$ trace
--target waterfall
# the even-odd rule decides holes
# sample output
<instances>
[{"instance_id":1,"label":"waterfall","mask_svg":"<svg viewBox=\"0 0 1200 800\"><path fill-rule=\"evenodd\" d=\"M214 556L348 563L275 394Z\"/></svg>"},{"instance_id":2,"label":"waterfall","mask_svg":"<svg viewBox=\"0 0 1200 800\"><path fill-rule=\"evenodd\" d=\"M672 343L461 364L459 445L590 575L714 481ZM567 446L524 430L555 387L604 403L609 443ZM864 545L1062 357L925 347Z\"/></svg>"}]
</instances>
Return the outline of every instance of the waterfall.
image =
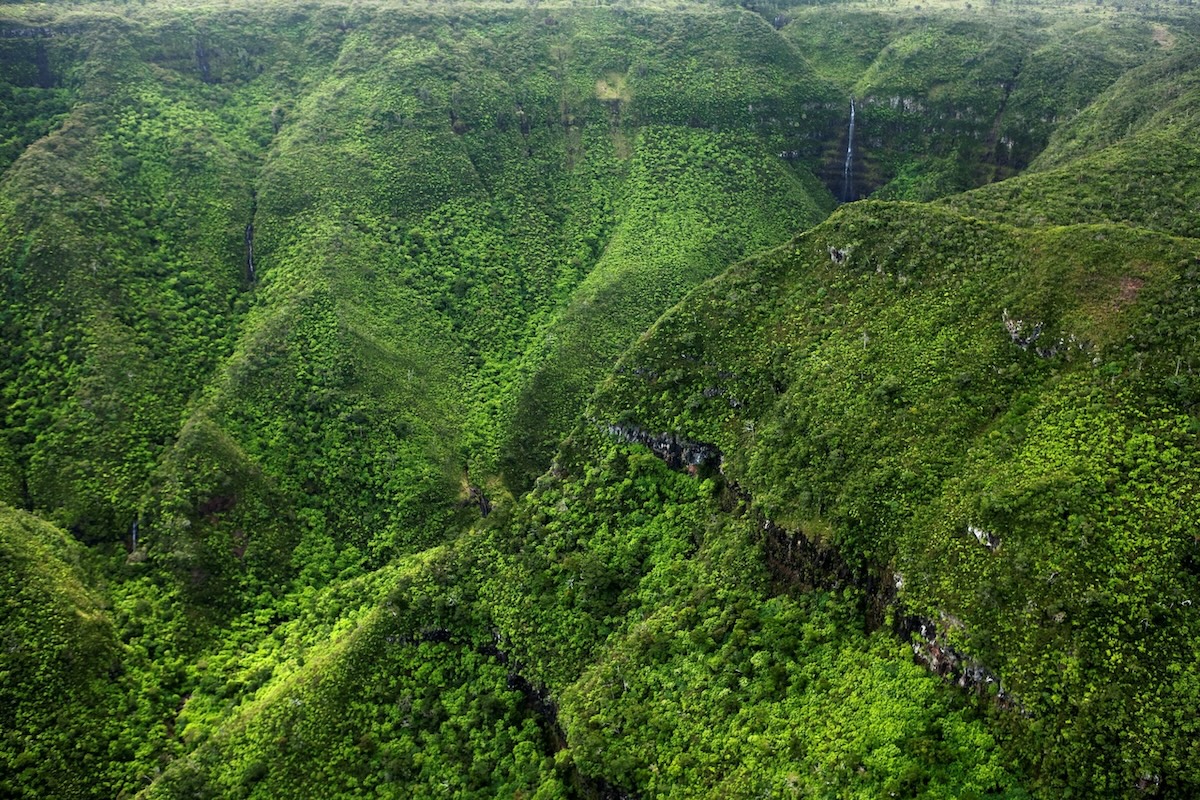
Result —
<instances>
[{"instance_id":1,"label":"waterfall","mask_svg":"<svg viewBox=\"0 0 1200 800\"><path fill-rule=\"evenodd\" d=\"M131 529L131 550L136 552L138 544L139 521L136 519L132 522Z\"/></svg>"},{"instance_id":2,"label":"waterfall","mask_svg":"<svg viewBox=\"0 0 1200 800\"><path fill-rule=\"evenodd\" d=\"M246 278L249 283L253 283L256 277L253 253L253 249L254 227L252 223L246 226L245 232L246 268Z\"/></svg>"},{"instance_id":3,"label":"waterfall","mask_svg":"<svg viewBox=\"0 0 1200 800\"><path fill-rule=\"evenodd\" d=\"M854 98L850 99L850 114L847 145L843 173L842 202L848 202L853 200L853 154L855 123L855 107Z\"/></svg>"}]
</instances>

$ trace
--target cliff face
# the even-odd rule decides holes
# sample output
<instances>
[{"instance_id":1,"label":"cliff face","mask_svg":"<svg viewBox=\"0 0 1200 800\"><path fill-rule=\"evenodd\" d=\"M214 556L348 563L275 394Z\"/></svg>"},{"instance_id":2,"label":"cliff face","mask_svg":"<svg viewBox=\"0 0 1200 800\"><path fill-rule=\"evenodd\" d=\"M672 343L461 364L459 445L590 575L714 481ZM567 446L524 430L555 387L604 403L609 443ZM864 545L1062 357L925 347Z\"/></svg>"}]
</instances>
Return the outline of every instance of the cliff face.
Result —
<instances>
[{"instance_id":1,"label":"cliff face","mask_svg":"<svg viewBox=\"0 0 1200 800\"><path fill-rule=\"evenodd\" d=\"M897 794L1190 792L1196 783L1191 721L1174 713L1195 700L1193 435L1195 134L1189 128L1197 84L1187 15L965 9L943 14L824 6L763 15L718 5L427 9L322 4L191 9L7 6L0 16L0 492L11 564L0 671L19 677L4 694L3 794L284 796L383 793L566 796ZM79 695L73 720L52 712L62 686ZM87 756L73 772L61 743L79 734Z\"/></svg>"}]
</instances>

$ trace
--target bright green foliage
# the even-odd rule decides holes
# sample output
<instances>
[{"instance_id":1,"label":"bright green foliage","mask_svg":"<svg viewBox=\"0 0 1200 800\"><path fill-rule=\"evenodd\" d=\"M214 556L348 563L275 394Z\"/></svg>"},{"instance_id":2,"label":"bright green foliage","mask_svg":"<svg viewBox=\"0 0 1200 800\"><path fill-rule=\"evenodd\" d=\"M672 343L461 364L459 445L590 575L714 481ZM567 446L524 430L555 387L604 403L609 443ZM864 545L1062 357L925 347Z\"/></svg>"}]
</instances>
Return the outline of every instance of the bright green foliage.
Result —
<instances>
[{"instance_id":1,"label":"bright green foliage","mask_svg":"<svg viewBox=\"0 0 1200 800\"><path fill-rule=\"evenodd\" d=\"M665 128L647 128L638 136L623 199L625 208L603 254L549 333L535 372L519 399L510 457L513 482L531 481L547 462L549 453L577 416L578 407L621 351L687 288L696 285L739 257L784 239L786 231L809 226L824 214L813 179L805 183L744 137Z\"/></svg>"},{"instance_id":2,"label":"bright green foliage","mask_svg":"<svg viewBox=\"0 0 1200 800\"><path fill-rule=\"evenodd\" d=\"M146 795L150 797L220 796L225 797L454 795L464 797L517 796L561 797L565 787L544 750L541 731L498 659L452 637L469 624L468 616L440 595L442 588L429 580L440 571L436 554L429 560L381 570L369 581L351 582L338 592L308 598L297 621L280 624L268 640L239 658L252 698L210 735L210 715L190 702L180 717L184 739L199 744L191 757L172 766ZM322 624L322 614L341 608L342 617L331 629ZM205 663L205 671L220 674L234 664ZM323 642L314 628L326 627Z\"/></svg>"},{"instance_id":3,"label":"bright green foliage","mask_svg":"<svg viewBox=\"0 0 1200 800\"><path fill-rule=\"evenodd\" d=\"M60 48L40 37L18 37L6 36L0 40L0 165L6 167L32 143L58 126L69 111L73 99L73 93L62 77L76 57L73 44Z\"/></svg>"},{"instance_id":4,"label":"bright green foliage","mask_svg":"<svg viewBox=\"0 0 1200 800\"><path fill-rule=\"evenodd\" d=\"M1193 172L1200 159L1200 140L1190 119L1200 105L1200 72L1195 67L1196 47L1178 45L1175 53L1129 73L1111 87L1094 105L1066 126L1028 174L945 201L962 212L1022 225L1068 224L1076 222L1127 223L1193 238L1197 233L1194 211L1198 198Z\"/></svg>"},{"instance_id":5,"label":"bright green foliage","mask_svg":"<svg viewBox=\"0 0 1200 800\"><path fill-rule=\"evenodd\" d=\"M727 455L724 469L771 519L838 546L843 552L902 575L904 605L949 626L948 640L996 671L1030 721L1005 716L1012 746L1047 791L1125 791L1141 778L1169 771L1185 787L1195 780L1191 725L1177 710L1190 707L1197 678L1192 597L1196 592L1195 426L1187 415L1193 403L1186 330L1198 260L1192 245L1149 232L1084 226L1027 232L900 205L862 204L844 210L791 246L730 271L661 319L652 337L629 353L596 403L611 410L597 416L718 444ZM994 552L976 540L972 528L1000 537ZM1052 739L1070 723L1077 738ZM1150 677L1162 671L1179 677L1167 684Z\"/></svg>"},{"instance_id":6,"label":"bright green foliage","mask_svg":"<svg viewBox=\"0 0 1200 800\"><path fill-rule=\"evenodd\" d=\"M133 22L93 21L107 48L80 53L66 71L84 98L60 129L30 148L5 176L3 255L9 287L4 351L5 433L27 502L96 540L112 540L139 519L150 557L171 565L199 597L226 603L250 586L279 592L292 574L321 585L346 569L430 546L459 524L469 483L499 494L501 461L519 487L543 470L578 405L627 343L683 292L753 249L777 243L828 212L828 195L804 169L792 170L774 154L784 109L828 91L761 20L744 13L622 20L586 11L564 17L481 10L473 21L489 38L456 36L457 16L305 13L266 7L254 24L240 11L148 16ZM713 69L697 59L717 47L733 82L712 86ZM693 49L676 62L662 57L685 38ZM251 23L272 31L262 40L246 39ZM72 43L77 29L64 26L56 39ZM728 132L684 128L699 121Z\"/></svg>"},{"instance_id":7,"label":"bright green foliage","mask_svg":"<svg viewBox=\"0 0 1200 800\"><path fill-rule=\"evenodd\" d=\"M248 189L243 176L249 144L212 110L207 98L167 96L144 80L145 67L129 62L130 44L102 27L97 34L112 51L113 72L87 83L92 102L75 107L61 128L34 144L4 175L4 199L0 201L0 258L5 264L6 303L2 349L6 439L24 469L29 501L93 539L109 538L133 519L157 457L178 428L180 409L231 346L235 299L241 283L239 259L242 220L248 217Z\"/></svg>"},{"instance_id":8,"label":"bright green foliage","mask_svg":"<svg viewBox=\"0 0 1200 800\"><path fill-rule=\"evenodd\" d=\"M111 746L119 727L119 697L107 686L121 670L114 630L95 594L86 588L87 577L81 565L83 548L55 527L7 506L0 506L0 699L0 791L9 796L27 792L47 796L70 797L89 796L92 780L104 781L114 768Z\"/></svg>"},{"instance_id":9,"label":"bright green foliage","mask_svg":"<svg viewBox=\"0 0 1200 800\"><path fill-rule=\"evenodd\" d=\"M852 197L863 197L879 189L875 196L889 199L928 200L1006 178L1023 169L1045 148L1059 124L1074 117L1123 73L1155 56L1154 29L1149 22L1124 20L1102 25L1085 15L997 15L970 10L904 15L893 11L812 7L798 11L782 33L810 60L817 72L858 102ZM837 157L847 144L844 137L837 142L840 151L826 152L826 183L839 188L843 162ZM843 103L842 125L848 124L848 101Z\"/></svg>"},{"instance_id":10,"label":"bright green foliage","mask_svg":"<svg viewBox=\"0 0 1200 800\"><path fill-rule=\"evenodd\" d=\"M974 715L962 709L883 633L866 639L836 631L854 625L853 614L829 613L839 607L835 598L800 604L778 598L740 614L710 607L697 610L703 621L690 617L689 610L666 610L639 625L612 653L564 695L564 711L579 722L570 727L576 764L664 796L761 797L993 796L1023 797L994 742Z\"/></svg>"},{"instance_id":11,"label":"bright green foliage","mask_svg":"<svg viewBox=\"0 0 1200 800\"><path fill-rule=\"evenodd\" d=\"M0 795L23 797L995 797L1192 796L1199 793L1200 605L1197 249L1196 20L1174 4L921 8L913 4L568 3L318 3L3 5L0 26ZM955 657L966 689L927 673ZM851 100L857 125L848 181L844 173Z\"/></svg>"},{"instance_id":12,"label":"bright green foliage","mask_svg":"<svg viewBox=\"0 0 1200 800\"><path fill-rule=\"evenodd\" d=\"M288 564L290 549L296 546L296 519L278 487L240 450L235 442L206 417L198 414L188 421L159 471L163 483L157 487L149 516L157 521L156 535L164 541L153 543L153 555L183 579L194 600L235 604L237 596L271 589L286 576L283 566ZM245 585L227 585L222 579L242 571L246 566ZM146 545L142 545L137 554L144 555Z\"/></svg>"},{"instance_id":13,"label":"bright green foliage","mask_svg":"<svg viewBox=\"0 0 1200 800\"><path fill-rule=\"evenodd\" d=\"M713 482L673 472L639 447L604 445L602 435L584 433L569 460L584 470L541 481L511 531L502 531L481 551L479 542L467 546L489 569L482 597L521 664L545 678L550 690L562 699L561 716L574 769L619 787L668 796L756 797L822 794L872 797L894 791L906 796L1020 791L978 718L897 652L899 646L886 632L862 635L855 591L772 597L759 555L745 545L754 535L754 517L745 507L723 510Z\"/></svg>"}]
</instances>

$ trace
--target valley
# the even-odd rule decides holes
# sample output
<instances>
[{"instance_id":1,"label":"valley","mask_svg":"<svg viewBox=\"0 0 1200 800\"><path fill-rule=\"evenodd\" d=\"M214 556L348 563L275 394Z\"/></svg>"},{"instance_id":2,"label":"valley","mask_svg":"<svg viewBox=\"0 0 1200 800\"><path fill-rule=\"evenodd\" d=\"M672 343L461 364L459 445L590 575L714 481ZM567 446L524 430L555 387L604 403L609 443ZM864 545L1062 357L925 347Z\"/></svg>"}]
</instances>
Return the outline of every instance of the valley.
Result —
<instances>
[{"instance_id":1,"label":"valley","mask_svg":"<svg viewBox=\"0 0 1200 800\"><path fill-rule=\"evenodd\" d=\"M1193 797L1200 789L1200 527L1198 441L1200 17L1185 3L841 2L798 6L715 2L146 2L0 3L0 795L16 797L519 797L523 798L778 797Z\"/></svg>"}]
</instances>

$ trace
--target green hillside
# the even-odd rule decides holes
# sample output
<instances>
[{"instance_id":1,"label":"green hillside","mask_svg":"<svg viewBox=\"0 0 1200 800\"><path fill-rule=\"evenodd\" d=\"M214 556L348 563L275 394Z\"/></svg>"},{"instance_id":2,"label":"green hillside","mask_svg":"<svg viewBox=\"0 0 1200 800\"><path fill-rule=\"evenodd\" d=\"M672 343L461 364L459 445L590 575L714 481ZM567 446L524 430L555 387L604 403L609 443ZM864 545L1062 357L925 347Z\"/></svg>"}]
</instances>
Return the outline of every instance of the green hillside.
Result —
<instances>
[{"instance_id":1,"label":"green hillside","mask_svg":"<svg viewBox=\"0 0 1200 800\"><path fill-rule=\"evenodd\" d=\"M1186 4L832 3L224 3L151 3L0 4L0 710L0 795L18 797L722 797L1191 797L1200 792L1200 544L1196 230L1200 20Z\"/></svg>"},{"instance_id":2,"label":"green hillside","mask_svg":"<svg viewBox=\"0 0 1200 800\"><path fill-rule=\"evenodd\" d=\"M0 555L3 621L0 626L4 650L0 686L0 757L4 766L0 787L5 794L17 795L32 785L58 796L86 795L93 776L107 777L110 772L121 724L122 700L119 689L122 664L113 626L95 592L88 590L86 572L81 566L83 548L55 527L7 506L0 506Z\"/></svg>"}]
</instances>

